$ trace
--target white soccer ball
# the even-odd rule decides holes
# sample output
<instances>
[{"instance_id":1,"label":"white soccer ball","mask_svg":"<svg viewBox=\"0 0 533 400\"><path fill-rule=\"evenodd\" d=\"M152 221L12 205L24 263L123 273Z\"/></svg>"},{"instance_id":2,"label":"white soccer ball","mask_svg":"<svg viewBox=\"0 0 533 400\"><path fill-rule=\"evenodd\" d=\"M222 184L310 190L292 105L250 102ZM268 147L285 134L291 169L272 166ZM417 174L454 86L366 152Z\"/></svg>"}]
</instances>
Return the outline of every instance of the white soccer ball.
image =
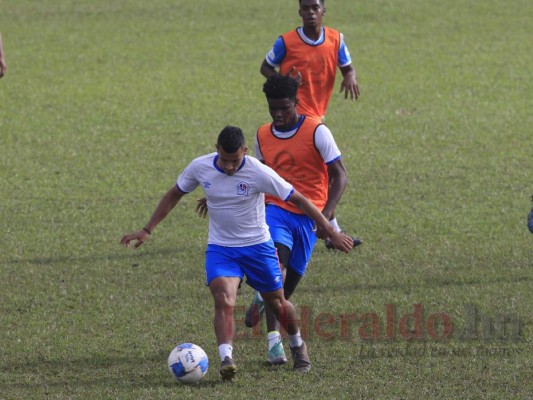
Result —
<instances>
[{"instance_id":1,"label":"white soccer ball","mask_svg":"<svg viewBox=\"0 0 533 400\"><path fill-rule=\"evenodd\" d=\"M208 369L208 358L204 350L200 346L190 343L184 343L180 344L172 350L168 358L168 366L169 370L178 381L182 383L196 383L204 377Z\"/></svg>"}]
</instances>

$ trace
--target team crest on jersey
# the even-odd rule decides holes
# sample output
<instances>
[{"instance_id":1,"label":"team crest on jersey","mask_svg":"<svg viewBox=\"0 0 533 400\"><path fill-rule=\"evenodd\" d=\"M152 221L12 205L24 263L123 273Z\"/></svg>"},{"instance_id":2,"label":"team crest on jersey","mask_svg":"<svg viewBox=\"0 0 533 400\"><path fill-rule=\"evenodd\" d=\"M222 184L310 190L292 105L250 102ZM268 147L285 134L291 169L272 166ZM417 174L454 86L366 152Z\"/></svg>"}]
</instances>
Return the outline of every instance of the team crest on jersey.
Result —
<instances>
[{"instance_id":1,"label":"team crest on jersey","mask_svg":"<svg viewBox=\"0 0 533 400\"><path fill-rule=\"evenodd\" d=\"M211 183L207 181L204 181L201 183L204 188L208 189L211 185Z\"/></svg>"},{"instance_id":2,"label":"team crest on jersey","mask_svg":"<svg viewBox=\"0 0 533 400\"><path fill-rule=\"evenodd\" d=\"M237 187L237 195L244 196L248 196L249 192L250 185L246 182L245 181L241 181L237 184L236 189Z\"/></svg>"}]
</instances>

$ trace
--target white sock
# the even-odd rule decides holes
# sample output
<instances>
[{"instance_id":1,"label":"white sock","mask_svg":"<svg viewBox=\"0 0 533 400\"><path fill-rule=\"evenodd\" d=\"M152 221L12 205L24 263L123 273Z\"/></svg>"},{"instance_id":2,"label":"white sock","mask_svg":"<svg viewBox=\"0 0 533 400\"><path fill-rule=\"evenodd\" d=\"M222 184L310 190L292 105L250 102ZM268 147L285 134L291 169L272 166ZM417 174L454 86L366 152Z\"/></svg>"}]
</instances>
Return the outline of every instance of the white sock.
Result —
<instances>
[{"instance_id":1,"label":"white sock","mask_svg":"<svg viewBox=\"0 0 533 400\"><path fill-rule=\"evenodd\" d=\"M293 335L289 335L290 345L291 348L300 347L303 343L303 341L301 337L300 331L299 329L297 333Z\"/></svg>"},{"instance_id":2,"label":"white sock","mask_svg":"<svg viewBox=\"0 0 533 400\"><path fill-rule=\"evenodd\" d=\"M227 356L231 358L232 358L232 352L233 348L232 345L228 344L220 344L218 348L221 361L224 361L225 357Z\"/></svg>"},{"instance_id":3,"label":"white sock","mask_svg":"<svg viewBox=\"0 0 533 400\"><path fill-rule=\"evenodd\" d=\"M272 331L268 333L268 346L269 350L271 350L273 346L279 342L281 342L281 336L279 332L277 331Z\"/></svg>"},{"instance_id":4,"label":"white sock","mask_svg":"<svg viewBox=\"0 0 533 400\"><path fill-rule=\"evenodd\" d=\"M336 218L334 218L329 221L330 225L334 227L334 229L338 232L342 231L341 230L340 226L339 226Z\"/></svg>"}]
</instances>

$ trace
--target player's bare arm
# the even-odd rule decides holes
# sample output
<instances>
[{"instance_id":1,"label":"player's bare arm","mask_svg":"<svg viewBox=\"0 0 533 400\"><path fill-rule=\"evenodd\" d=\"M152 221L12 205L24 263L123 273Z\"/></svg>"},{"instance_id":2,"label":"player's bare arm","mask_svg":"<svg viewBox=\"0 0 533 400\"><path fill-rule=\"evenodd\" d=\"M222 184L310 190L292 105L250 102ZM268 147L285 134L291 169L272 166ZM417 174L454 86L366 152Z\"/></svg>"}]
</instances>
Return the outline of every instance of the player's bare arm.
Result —
<instances>
[{"instance_id":1,"label":"player's bare arm","mask_svg":"<svg viewBox=\"0 0 533 400\"><path fill-rule=\"evenodd\" d=\"M341 67L340 69L343 76L343 80L341 84L340 92L345 94L345 98L346 100L350 94L350 99L353 101L357 100L360 96L360 91L356 77L356 73L352 66L348 65L349 66Z\"/></svg>"},{"instance_id":2,"label":"player's bare arm","mask_svg":"<svg viewBox=\"0 0 533 400\"><path fill-rule=\"evenodd\" d=\"M263 62L260 69L261 74L267 78L278 73L276 69L269 64L266 60L263 60ZM300 72L296 71L296 67L292 67L288 72L286 75L290 76L295 79L296 79L299 85L301 85L302 81L302 76Z\"/></svg>"},{"instance_id":3,"label":"player's bare arm","mask_svg":"<svg viewBox=\"0 0 533 400\"><path fill-rule=\"evenodd\" d=\"M336 207L346 187L348 180L347 173L341 158L328 165L329 186L328 193L328 197L322 213L329 221L333 215Z\"/></svg>"},{"instance_id":4,"label":"player's bare arm","mask_svg":"<svg viewBox=\"0 0 533 400\"><path fill-rule=\"evenodd\" d=\"M272 75L278 74L277 73L276 69L269 64L268 63L266 60L263 60L263 61L260 68L260 72L266 79Z\"/></svg>"}]
</instances>

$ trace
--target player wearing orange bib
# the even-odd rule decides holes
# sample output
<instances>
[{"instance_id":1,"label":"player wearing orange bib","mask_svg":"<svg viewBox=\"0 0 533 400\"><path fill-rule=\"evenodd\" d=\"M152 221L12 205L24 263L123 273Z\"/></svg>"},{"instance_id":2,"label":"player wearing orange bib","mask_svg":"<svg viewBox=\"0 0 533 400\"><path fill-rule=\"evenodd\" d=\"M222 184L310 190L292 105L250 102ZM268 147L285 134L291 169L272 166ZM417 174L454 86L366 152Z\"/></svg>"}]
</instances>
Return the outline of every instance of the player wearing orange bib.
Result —
<instances>
[{"instance_id":1,"label":"player wearing orange bib","mask_svg":"<svg viewBox=\"0 0 533 400\"><path fill-rule=\"evenodd\" d=\"M280 74L291 74L301 83L298 93L299 103L297 107L299 113L321 119L325 117L335 82L337 66L343 75L340 91L345 93L345 99L349 95L351 100L357 100L360 93L350 53L344 41L342 33L331 28L323 26L322 21L325 13L324 0L300 0L299 14L302 18L303 26L282 35L277 39L261 64L260 72L267 78L276 73L278 68Z\"/></svg>"},{"instance_id":2,"label":"player wearing orange bib","mask_svg":"<svg viewBox=\"0 0 533 400\"><path fill-rule=\"evenodd\" d=\"M342 36L338 31L324 26L321 32L322 42L314 46L305 41L306 37L304 31L296 29L280 36L286 48L285 57L281 63L279 70L280 74L290 74L292 70L299 72L301 76L301 82L299 90L299 103L297 107L299 113L310 116L314 116L321 119L325 116L328 104L333 91L337 66L339 62L339 52Z\"/></svg>"},{"instance_id":3,"label":"player wearing orange bib","mask_svg":"<svg viewBox=\"0 0 533 400\"><path fill-rule=\"evenodd\" d=\"M300 83L298 94L299 102L297 106L299 114L315 117L324 121L327 109L335 83L337 67L343 75L340 91L345 93L345 99L349 96L352 101L357 100L360 93L349 50L346 45L342 33L331 28L323 26L322 21L325 13L324 0L299 0L299 14L302 18L303 26L297 28L278 37L273 46L266 56L261 65L260 72L266 77L279 73L284 75L288 74L295 77ZM333 214L329 223L337 230L342 230ZM358 238L353 238L354 247L362 243ZM325 246L329 249L334 248L327 240Z\"/></svg>"},{"instance_id":4,"label":"player wearing orange bib","mask_svg":"<svg viewBox=\"0 0 533 400\"><path fill-rule=\"evenodd\" d=\"M347 174L341 161L341 154L330 131L320 120L303 115L296 112L298 84L297 80L289 76L276 74L268 78L263 88L273 122L261 126L257 132L255 149L256 157L269 166L299 191L301 190L322 213L329 220L347 184ZM324 237L320 228L315 230L314 222L297 207L285 204L272 196L266 196L266 220L272 238L277 249L284 279L284 296L288 300L305 272L315 244L318 237ZM279 331L279 325L273 313L266 307L269 349L267 358L270 364L282 364L287 362ZM245 318L246 325L253 326L259 321L258 310L261 306L262 300L258 292ZM328 176L333 177L332 184L328 189Z\"/></svg>"},{"instance_id":5,"label":"player wearing orange bib","mask_svg":"<svg viewBox=\"0 0 533 400\"><path fill-rule=\"evenodd\" d=\"M284 179L292 184L307 197L321 210L325 207L328 195L328 171L322 155L316 148L315 135L318 129L326 132L326 128L318 120L305 116L301 116L293 129L294 133L289 136L283 137L284 132L278 132L274 124L270 123L263 126L258 130L256 143L260 157L265 163L280 174ZM304 214L301 210L274 197L266 195L266 204L274 204L295 214ZM333 163L340 158L340 152L335 149L329 162ZM329 147L333 150L335 146L333 141ZM320 132L320 134L327 135L327 133Z\"/></svg>"}]
</instances>

